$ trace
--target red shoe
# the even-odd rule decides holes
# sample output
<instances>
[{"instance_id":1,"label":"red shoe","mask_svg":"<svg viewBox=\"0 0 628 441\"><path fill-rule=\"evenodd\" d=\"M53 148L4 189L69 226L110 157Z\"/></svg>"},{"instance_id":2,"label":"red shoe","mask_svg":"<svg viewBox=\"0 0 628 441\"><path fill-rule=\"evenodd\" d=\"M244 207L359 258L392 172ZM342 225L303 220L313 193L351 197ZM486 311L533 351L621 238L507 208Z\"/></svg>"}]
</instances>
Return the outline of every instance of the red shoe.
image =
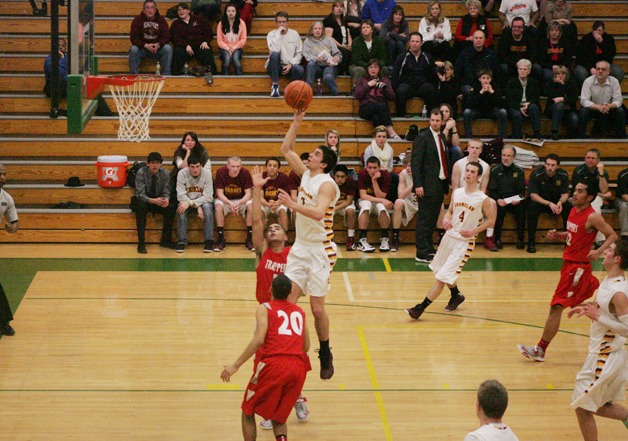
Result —
<instances>
[{"instance_id":1,"label":"red shoe","mask_svg":"<svg viewBox=\"0 0 628 441\"><path fill-rule=\"evenodd\" d=\"M498 248L495 242L494 241L492 236L488 237L487 236L484 244L484 247L488 250L492 252L497 252L498 250Z\"/></svg>"},{"instance_id":2,"label":"red shoe","mask_svg":"<svg viewBox=\"0 0 628 441\"><path fill-rule=\"evenodd\" d=\"M355 244L355 237L349 237L347 238L346 249L348 251L353 251L356 249Z\"/></svg>"}]
</instances>

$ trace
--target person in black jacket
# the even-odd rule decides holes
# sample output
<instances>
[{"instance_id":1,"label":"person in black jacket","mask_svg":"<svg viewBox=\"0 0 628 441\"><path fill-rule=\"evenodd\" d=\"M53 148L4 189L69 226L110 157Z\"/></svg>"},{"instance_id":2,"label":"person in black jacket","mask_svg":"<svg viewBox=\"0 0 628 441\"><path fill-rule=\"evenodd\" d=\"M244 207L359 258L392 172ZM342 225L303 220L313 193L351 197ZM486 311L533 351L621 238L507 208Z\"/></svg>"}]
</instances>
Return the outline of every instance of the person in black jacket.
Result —
<instances>
[{"instance_id":1,"label":"person in black jacket","mask_svg":"<svg viewBox=\"0 0 628 441\"><path fill-rule=\"evenodd\" d=\"M539 43L537 60L542 68L543 86L546 87L551 83L555 75L556 67L561 66L572 67L574 49L566 38L562 34L562 30L561 26L556 20L548 25L547 37Z\"/></svg>"},{"instance_id":2,"label":"person in black jacket","mask_svg":"<svg viewBox=\"0 0 628 441\"><path fill-rule=\"evenodd\" d=\"M568 128L567 133L575 135L578 131L579 118L576 109L576 105L579 94L579 91L575 81L569 74L569 69L565 66L557 66L553 78L552 82L547 84L546 88L547 102L544 114L552 119L552 126L551 128L552 140L560 140L559 131L561 121L566 121Z\"/></svg>"},{"instance_id":3,"label":"person in black jacket","mask_svg":"<svg viewBox=\"0 0 628 441\"><path fill-rule=\"evenodd\" d=\"M624 76L623 70L617 65L612 63L616 54L616 47L615 40L613 36L605 32L605 26L604 22L599 20L594 22L591 32L583 36L579 42L576 49L576 68L574 69L575 77L581 85L587 77L596 74L595 69L597 61L607 61L611 66L610 75L616 78L621 83Z\"/></svg>"},{"instance_id":4,"label":"person in black jacket","mask_svg":"<svg viewBox=\"0 0 628 441\"><path fill-rule=\"evenodd\" d=\"M469 93L473 85L477 79L477 72L481 69L490 69L493 73L493 80L501 86L503 85L501 80L499 59L493 50L485 47L486 36L482 30L476 30L473 35L473 46L462 51L458 57L454 66L454 72L461 84L461 91L465 96Z\"/></svg>"},{"instance_id":5,"label":"person in black jacket","mask_svg":"<svg viewBox=\"0 0 628 441\"><path fill-rule=\"evenodd\" d=\"M503 78L512 78L516 76L517 72L517 62L522 59L529 59L532 63L532 73L534 77L540 80L541 74L541 68L536 62L537 50L536 43L531 33L526 30L524 18L518 17L512 20L511 32L504 32L499 40L497 52L500 60Z\"/></svg>"},{"instance_id":6,"label":"person in black jacket","mask_svg":"<svg viewBox=\"0 0 628 441\"><path fill-rule=\"evenodd\" d=\"M487 117L498 121L498 137L503 140L506 136L507 124L508 115L506 111L499 86L492 82L492 71L489 69L481 69L478 73L478 81L471 90L467 98L465 108L463 114L465 134L465 138L473 138L472 127L472 121L480 117Z\"/></svg>"},{"instance_id":7,"label":"person in black jacket","mask_svg":"<svg viewBox=\"0 0 628 441\"><path fill-rule=\"evenodd\" d=\"M414 32L410 35L409 46L409 50L404 54L397 57L393 66L393 74L391 80L396 92L396 106L397 116L402 117L406 115L406 102L413 97L419 97L425 100L426 106L430 109L436 105L435 98L435 89L433 83L435 76L435 64L431 55L421 50L423 42L420 32Z\"/></svg>"},{"instance_id":8,"label":"person in black jacket","mask_svg":"<svg viewBox=\"0 0 628 441\"><path fill-rule=\"evenodd\" d=\"M530 118L534 132L533 137L538 140L542 140L540 122L540 98L541 92L539 82L530 76L531 68L531 62L526 59L522 59L517 63L518 77L511 79L506 86L505 95L507 108L512 121L512 137L518 139L522 139L522 128L523 118Z\"/></svg>"}]
</instances>

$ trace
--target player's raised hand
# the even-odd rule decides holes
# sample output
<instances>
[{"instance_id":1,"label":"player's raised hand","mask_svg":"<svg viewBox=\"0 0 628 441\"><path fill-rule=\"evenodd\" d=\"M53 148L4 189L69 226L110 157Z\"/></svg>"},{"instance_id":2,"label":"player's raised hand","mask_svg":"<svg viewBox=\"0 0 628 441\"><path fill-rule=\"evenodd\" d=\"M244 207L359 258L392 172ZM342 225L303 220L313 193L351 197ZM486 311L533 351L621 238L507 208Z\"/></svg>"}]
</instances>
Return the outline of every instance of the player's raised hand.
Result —
<instances>
[{"instance_id":1,"label":"player's raised hand","mask_svg":"<svg viewBox=\"0 0 628 441\"><path fill-rule=\"evenodd\" d=\"M253 183L255 188L262 188L270 178L267 176L265 179L263 176L263 168L257 165L253 167L252 176Z\"/></svg>"}]
</instances>

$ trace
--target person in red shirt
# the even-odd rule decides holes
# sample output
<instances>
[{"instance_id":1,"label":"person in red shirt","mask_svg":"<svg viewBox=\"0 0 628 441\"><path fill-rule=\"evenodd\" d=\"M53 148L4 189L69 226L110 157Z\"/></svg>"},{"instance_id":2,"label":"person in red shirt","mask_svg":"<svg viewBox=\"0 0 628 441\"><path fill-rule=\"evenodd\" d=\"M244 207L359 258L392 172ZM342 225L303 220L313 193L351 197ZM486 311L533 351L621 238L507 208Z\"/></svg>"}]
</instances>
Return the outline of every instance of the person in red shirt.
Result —
<instances>
[{"instance_id":1,"label":"person in red shirt","mask_svg":"<svg viewBox=\"0 0 628 441\"><path fill-rule=\"evenodd\" d=\"M548 346L559 330L563 310L568 307L572 308L579 305L592 296L599 285L599 281L592 273L592 261L599 259L603 252L607 248L617 240L617 236L613 229L604 219L601 214L596 213L591 206L591 201L596 197L599 190L597 183L592 181L578 183L575 187L572 200L573 206L568 219L566 231L549 230L547 237L551 239L563 240L567 243L563 256L564 263L561 272L561 276L550 305L550 310L541 339L536 346L519 344L518 348L524 357L540 362L544 361L545 354ZM591 249L598 231L605 235L606 239L602 246L595 250Z\"/></svg>"},{"instance_id":2,"label":"person in red shirt","mask_svg":"<svg viewBox=\"0 0 628 441\"><path fill-rule=\"evenodd\" d=\"M356 249L368 253L372 252L376 249L368 243L367 234L369 219L371 214L376 215L381 229L381 237L379 251L386 252L390 250L389 243L389 234L388 229L390 225L390 216L389 211L393 210L394 204L386 198L390 188L391 182L391 173L382 169L378 158L373 156L367 159L366 167L358 172L359 206L358 226L359 228L359 238Z\"/></svg>"},{"instance_id":3,"label":"person in red shirt","mask_svg":"<svg viewBox=\"0 0 628 441\"><path fill-rule=\"evenodd\" d=\"M267 158L265 165L267 170L262 174L264 178L269 178L264 185L261 203L261 207L266 220L270 214L276 215L277 221L284 231L288 231L289 223L288 218L287 207L278 202L279 189L290 192L290 182L288 176L279 170L281 163L280 159L276 157Z\"/></svg>"},{"instance_id":4,"label":"person in red shirt","mask_svg":"<svg viewBox=\"0 0 628 441\"><path fill-rule=\"evenodd\" d=\"M258 306L256 312L256 325L254 337L234 363L225 366L220 377L225 382L229 382L231 378L245 362L260 350L261 358L247 386L242 404L242 433L245 441L255 441L257 434L255 419L255 413L263 418L272 420L274 434L277 441L288 441L286 421L301 392L307 373L311 368L309 358L307 354L310 344L304 311L296 304L288 300L292 289L292 283L288 277L280 273L273 281L271 285L273 300Z\"/></svg>"},{"instance_id":5,"label":"person in red shirt","mask_svg":"<svg viewBox=\"0 0 628 441\"><path fill-rule=\"evenodd\" d=\"M226 248L226 243L224 233L224 227L225 217L232 212L240 214L245 220L247 228L247 233L245 246L248 250L253 251L252 237L252 215L250 207L251 203L251 189L253 186L250 173L248 170L242 168L242 162L240 157L236 156L230 156L227 161L227 165L220 168L216 173L214 186L215 190L215 221L218 232L218 239L212 251L219 252Z\"/></svg>"}]
</instances>

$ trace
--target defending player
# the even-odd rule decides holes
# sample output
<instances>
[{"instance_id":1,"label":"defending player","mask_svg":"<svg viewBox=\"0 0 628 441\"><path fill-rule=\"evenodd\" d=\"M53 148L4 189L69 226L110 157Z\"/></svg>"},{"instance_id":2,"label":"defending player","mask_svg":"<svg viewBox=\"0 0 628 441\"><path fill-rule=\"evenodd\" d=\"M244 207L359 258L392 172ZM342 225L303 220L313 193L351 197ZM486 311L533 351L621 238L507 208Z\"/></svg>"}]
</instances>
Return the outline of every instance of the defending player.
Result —
<instances>
[{"instance_id":1,"label":"defending player","mask_svg":"<svg viewBox=\"0 0 628 441\"><path fill-rule=\"evenodd\" d=\"M470 162L465 169L465 188L459 188L453 192L451 201L443 222L443 227L447 230L444 237L430 266L436 279L423 302L405 310L412 319L417 320L431 303L439 296L446 285L451 289L451 297L444 310L454 311L466 298L460 293L456 284L457 279L475 246L476 235L494 225L496 216L496 203L479 189L479 185L483 172L483 166L478 162Z\"/></svg>"},{"instance_id":2,"label":"defending player","mask_svg":"<svg viewBox=\"0 0 628 441\"><path fill-rule=\"evenodd\" d=\"M306 378L306 374L311 368L307 352L309 348L309 333L305 321L305 314L301 308L288 300L292 287L292 282L284 275L279 274L272 282L273 300L258 306L256 312L256 327L254 336L243 352L234 363L225 366L220 378L225 382L229 382L232 375L236 373L241 366L260 349L262 356L246 389L242 406L242 428L244 441L255 441L257 434L255 414L272 421L276 441L288 441L286 421L299 396Z\"/></svg>"},{"instance_id":3,"label":"defending player","mask_svg":"<svg viewBox=\"0 0 628 441\"><path fill-rule=\"evenodd\" d=\"M293 281L293 290L295 295L308 294L320 345L319 358L321 366L320 375L321 379L330 379L334 374L333 357L329 345L329 320L325 307L325 297L329 289L329 281L336 258L336 246L333 242L333 219L334 207L340 195L339 188L329 173L336 166L337 156L328 146L321 145L312 152L306 166L300 159L294 150L296 137L305 113L297 112L280 149L292 169L302 177L296 201L292 200L287 192L280 190L279 201L296 213L296 240L289 254L285 275Z\"/></svg>"},{"instance_id":4,"label":"defending player","mask_svg":"<svg viewBox=\"0 0 628 441\"><path fill-rule=\"evenodd\" d=\"M252 239L256 257L256 299L261 304L271 301L271 284L276 276L284 273L290 248L286 245L288 238L286 233L282 226L277 223L269 225L266 231L266 238L264 234L265 217L262 208L262 200L265 184L271 177L263 177L262 169L258 166L254 166L252 174L253 185L252 202ZM300 396L295 405L296 418L301 422L307 421L309 414L305 397ZM260 428L268 430L273 428L271 420L261 420ZM298 297L290 296L289 301L296 303ZM261 358L262 353L255 356L257 362Z\"/></svg>"},{"instance_id":5,"label":"defending player","mask_svg":"<svg viewBox=\"0 0 628 441\"><path fill-rule=\"evenodd\" d=\"M439 296L446 284L451 292L451 297L444 311L455 311L465 299L458 289L456 282L475 245L475 239L478 234L495 224L495 201L484 194L479 188L482 177L483 169L479 162L470 162L465 169L465 186L454 191L442 226L447 230L430 266L436 280L428 292L423 302L405 310L414 320L418 319L425 310Z\"/></svg>"},{"instance_id":6,"label":"defending player","mask_svg":"<svg viewBox=\"0 0 628 441\"><path fill-rule=\"evenodd\" d=\"M605 250L603 265L608 274L598 289L596 301L574 307L568 314L569 319L575 314L579 317L585 315L591 319L589 351L583 367L576 377L576 383L572 398L571 407L575 409L581 432L585 441L596 441L598 437L594 415L620 420L628 427L628 409L613 401L624 401L624 391L628 376L628 353L624 346L628 339L628 284L624 271L628 266L628 242L618 241Z\"/></svg>"},{"instance_id":7,"label":"defending player","mask_svg":"<svg viewBox=\"0 0 628 441\"><path fill-rule=\"evenodd\" d=\"M572 200L573 207L570 213L567 223L567 231L550 230L546 236L551 239L565 240L567 245L563 255L563 263L560 280L551 301L550 310L541 339L536 346L519 344L518 348L524 357L543 363L548 346L559 330L563 310L567 307L573 308L591 297L599 285L599 280L593 275L591 262L598 259L607 248L617 239L617 235L600 214L596 213L591 205L591 201L596 197L599 190L596 181L590 180L586 182L579 182L575 187ZM591 249L598 231L605 235L606 239L602 246L596 250Z\"/></svg>"}]
</instances>

